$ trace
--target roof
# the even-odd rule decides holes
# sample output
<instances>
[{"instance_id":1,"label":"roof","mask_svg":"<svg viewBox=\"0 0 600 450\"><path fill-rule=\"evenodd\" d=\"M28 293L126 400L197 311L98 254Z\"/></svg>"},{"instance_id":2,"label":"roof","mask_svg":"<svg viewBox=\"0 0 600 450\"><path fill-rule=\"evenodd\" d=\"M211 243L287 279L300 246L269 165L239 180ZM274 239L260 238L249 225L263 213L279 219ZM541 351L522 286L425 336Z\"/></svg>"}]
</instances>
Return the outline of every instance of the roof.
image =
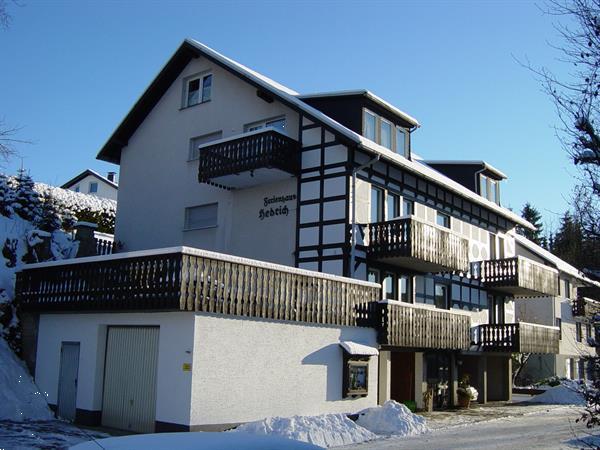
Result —
<instances>
[{"instance_id":1,"label":"roof","mask_svg":"<svg viewBox=\"0 0 600 450\"><path fill-rule=\"evenodd\" d=\"M377 348L363 344L358 343L351 341L342 341L338 344L349 354L352 355L371 356L375 356L379 354L379 352Z\"/></svg>"},{"instance_id":2,"label":"roof","mask_svg":"<svg viewBox=\"0 0 600 450\"><path fill-rule=\"evenodd\" d=\"M192 57L203 56L256 87L266 90L284 104L300 112L309 119L320 123L326 128L339 135L341 139L358 146L367 151L393 162L411 172L443 185L448 189L526 228L535 229L533 225L513 212L482 197L430 167L418 162L411 161L374 142L351 130L315 108L302 101L298 93L224 56L203 44L191 39L185 39L178 49L134 105L130 111L99 152L97 158L119 164L121 151L135 131L186 65Z\"/></svg>"},{"instance_id":3,"label":"roof","mask_svg":"<svg viewBox=\"0 0 600 450\"><path fill-rule=\"evenodd\" d=\"M65 183L60 187L64 189L67 189L83 179L88 176L92 176L96 178L114 188L118 190L118 184L112 181L101 175L95 171L90 169L86 169L78 175Z\"/></svg>"},{"instance_id":4,"label":"roof","mask_svg":"<svg viewBox=\"0 0 600 450\"><path fill-rule=\"evenodd\" d=\"M490 164L482 160L424 160L425 163L431 165L476 165L481 166L487 171L492 173L502 179L506 179L509 177Z\"/></svg>"},{"instance_id":5,"label":"roof","mask_svg":"<svg viewBox=\"0 0 600 450\"><path fill-rule=\"evenodd\" d=\"M516 242L520 244L540 257L555 265L558 270L587 283L591 285L598 286L600 287L600 283L592 280L585 275L584 273L555 255L520 234L514 234Z\"/></svg>"},{"instance_id":6,"label":"roof","mask_svg":"<svg viewBox=\"0 0 600 450\"><path fill-rule=\"evenodd\" d=\"M358 90L349 90L325 92L308 94L302 94L297 97L301 99L315 98L332 97L355 96L363 96L371 100L390 112L399 116L415 127L419 127L421 126L417 119L404 112L370 91L365 89Z\"/></svg>"}]
</instances>

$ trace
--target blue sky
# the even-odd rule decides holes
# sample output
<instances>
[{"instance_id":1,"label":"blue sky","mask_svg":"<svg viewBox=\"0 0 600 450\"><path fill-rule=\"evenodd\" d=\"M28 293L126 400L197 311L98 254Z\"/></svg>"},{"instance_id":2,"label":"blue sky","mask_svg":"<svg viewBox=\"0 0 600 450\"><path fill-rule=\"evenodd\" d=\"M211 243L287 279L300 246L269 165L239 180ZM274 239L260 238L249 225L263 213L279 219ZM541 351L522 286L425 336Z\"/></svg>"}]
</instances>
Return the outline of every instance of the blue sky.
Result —
<instances>
[{"instance_id":1,"label":"blue sky","mask_svg":"<svg viewBox=\"0 0 600 450\"><path fill-rule=\"evenodd\" d=\"M554 26L557 18L544 14L534 2L522 1L235 1L119 1L25 1L8 5L14 21L8 30L0 30L0 52L3 66L0 72L0 116L7 124L23 126L20 137L34 141L33 145L19 145L24 164L36 180L59 185L89 166L103 173L115 167L95 159L96 153L184 37L193 37L234 59L302 93L344 89L367 88L418 119L423 126L413 136L413 149L427 159L483 159L510 175L503 187L503 204L519 211L526 200L540 209L548 226L556 226L573 186L575 172L555 136L556 113L532 74L517 63L516 58L562 70L548 42L560 42ZM21 165L21 159L15 159L4 169L12 173Z\"/></svg>"}]
</instances>

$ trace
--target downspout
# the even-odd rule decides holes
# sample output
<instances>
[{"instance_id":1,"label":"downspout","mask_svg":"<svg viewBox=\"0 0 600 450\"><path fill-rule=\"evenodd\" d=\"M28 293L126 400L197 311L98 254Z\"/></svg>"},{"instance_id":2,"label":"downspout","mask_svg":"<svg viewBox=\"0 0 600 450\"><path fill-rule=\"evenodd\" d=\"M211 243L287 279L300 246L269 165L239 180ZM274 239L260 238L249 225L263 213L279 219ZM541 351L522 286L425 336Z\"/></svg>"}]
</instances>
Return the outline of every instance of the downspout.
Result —
<instances>
[{"instance_id":1,"label":"downspout","mask_svg":"<svg viewBox=\"0 0 600 450\"><path fill-rule=\"evenodd\" d=\"M352 174L352 199L351 228L352 232L351 237L350 269L350 277L353 278L355 273L355 263L356 241L357 230L356 215L356 176L358 172L362 170L376 162L381 158L379 154L372 159L366 163L353 169Z\"/></svg>"}]
</instances>

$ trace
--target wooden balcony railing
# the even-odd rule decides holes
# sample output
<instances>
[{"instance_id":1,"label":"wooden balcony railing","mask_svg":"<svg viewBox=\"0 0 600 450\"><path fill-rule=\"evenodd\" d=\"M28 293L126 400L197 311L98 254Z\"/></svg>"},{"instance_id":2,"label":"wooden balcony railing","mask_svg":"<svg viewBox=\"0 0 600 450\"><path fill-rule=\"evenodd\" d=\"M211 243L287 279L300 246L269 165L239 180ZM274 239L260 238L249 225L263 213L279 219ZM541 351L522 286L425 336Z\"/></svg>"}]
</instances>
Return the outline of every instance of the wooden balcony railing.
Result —
<instances>
[{"instance_id":1,"label":"wooden balcony railing","mask_svg":"<svg viewBox=\"0 0 600 450\"><path fill-rule=\"evenodd\" d=\"M258 169L278 169L293 175L297 174L299 170L298 142L275 130L267 128L256 132L249 133L233 139L219 141L213 144L202 146L199 152L199 166L198 179L202 184L224 177L249 172L254 176L254 171Z\"/></svg>"},{"instance_id":2,"label":"wooden balcony railing","mask_svg":"<svg viewBox=\"0 0 600 450\"><path fill-rule=\"evenodd\" d=\"M506 292L516 296L554 296L558 295L558 274L557 270L543 265L521 256L511 258L476 262L471 264L471 273L474 279L478 279L483 282L485 287L492 288L496 290Z\"/></svg>"},{"instance_id":3,"label":"wooden balcony railing","mask_svg":"<svg viewBox=\"0 0 600 450\"><path fill-rule=\"evenodd\" d=\"M501 324L489 324L477 326L475 341L483 351L492 351L497 352L554 354L559 352L559 328L522 322L517 323Z\"/></svg>"},{"instance_id":4,"label":"wooden balcony railing","mask_svg":"<svg viewBox=\"0 0 600 450\"><path fill-rule=\"evenodd\" d=\"M43 311L90 310L175 310L198 311L242 316L348 326L370 326L381 290L380 285L211 252L183 247L178 247L151 252L135 252L38 264L27 267L17 274L16 299L23 309Z\"/></svg>"},{"instance_id":5,"label":"wooden balcony railing","mask_svg":"<svg viewBox=\"0 0 600 450\"><path fill-rule=\"evenodd\" d=\"M438 309L393 301L379 302L378 322L376 326L379 330L379 341L381 345L427 349L469 349L471 340L470 335L471 319L468 314L455 311Z\"/></svg>"},{"instance_id":6,"label":"wooden balcony railing","mask_svg":"<svg viewBox=\"0 0 600 450\"><path fill-rule=\"evenodd\" d=\"M386 260L387 263L404 266L427 272L454 271L467 271L469 267L469 259L468 255L469 245L468 240L446 228L424 222L414 217L410 217L375 223L370 223L369 228L368 255L372 258Z\"/></svg>"},{"instance_id":7,"label":"wooden balcony railing","mask_svg":"<svg viewBox=\"0 0 600 450\"><path fill-rule=\"evenodd\" d=\"M572 312L573 316L578 317L586 317L590 318L596 314L600 313L600 302L584 297L580 296L572 301Z\"/></svg>"}]
</instances>

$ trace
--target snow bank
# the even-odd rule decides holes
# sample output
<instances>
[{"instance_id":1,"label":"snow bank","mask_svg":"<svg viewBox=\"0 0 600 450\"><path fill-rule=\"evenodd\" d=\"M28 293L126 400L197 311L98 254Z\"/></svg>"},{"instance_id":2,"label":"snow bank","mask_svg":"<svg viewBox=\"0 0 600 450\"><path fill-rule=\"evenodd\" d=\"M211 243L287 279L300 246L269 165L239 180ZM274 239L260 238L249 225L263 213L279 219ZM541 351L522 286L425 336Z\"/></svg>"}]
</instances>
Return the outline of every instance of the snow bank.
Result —
<instances>
[{"instance_id":1,"label":"snow bank","mask_svg":"<svg viewBox=\"0 0 600 450\"><path fill-rule=\"evenodd\" d=\"M48 407L45 398L38 390L28 373L26 368L21 361L17 358L4 339L0 338L0 420L24 421L27 420L52 420L53 416Z\"/></svg>"},{"instance_id":2,"label":"snow bank","mask_svg":"<svg viewBox=\"0 0 600 450\"><path fill-rule=\"evenodd\" d=\"M429 431L424 418L411 412L406 406L393 400L385 401L384 406L378 406L366 409L360 412L357 424L376 434L388 435L407 436L421 434Z\"/></svg>"},{"instance_id":3,"label":"snow bank","mask_svg":"<svg viewBox=\"0 0 600 450\"><path fill-rule=\"evenodd\" d=\"M235 429L234 432L243 432L258 435L274 435L309 443L324 447L331 447L364 442L378 438L375 434L358 425L343 414L328 414L315 416L274 417L242 425Z\"/></svg>"},{"instance_id":4,"label":"snow bank","mask_svg":"<svg viewBox=\"0 0 600 450\"><path fill-rule=\"evenodd\" d=\"M189 432L183 433L168 433L133 435L103 439L83 443L70 447L71 450L97 450L101 448L109 450L223 450L319 450L321 447L276 436L260 436L244 433Z\"/></svg>"},{"instance_id":5,"label":"snow bank","mask_svg":"<svg viewBox=\"0 0 600 450\"><path fill-rule=\"evenodd\" d=\"M584 406L586 403L582 391L582 387L579 383L568 380L562 382L561 385L548 388L544 393L537 395L525 400L525 402L533 403L554 404L570 404Z\"/></svg>"}]
</instances>

